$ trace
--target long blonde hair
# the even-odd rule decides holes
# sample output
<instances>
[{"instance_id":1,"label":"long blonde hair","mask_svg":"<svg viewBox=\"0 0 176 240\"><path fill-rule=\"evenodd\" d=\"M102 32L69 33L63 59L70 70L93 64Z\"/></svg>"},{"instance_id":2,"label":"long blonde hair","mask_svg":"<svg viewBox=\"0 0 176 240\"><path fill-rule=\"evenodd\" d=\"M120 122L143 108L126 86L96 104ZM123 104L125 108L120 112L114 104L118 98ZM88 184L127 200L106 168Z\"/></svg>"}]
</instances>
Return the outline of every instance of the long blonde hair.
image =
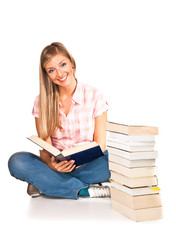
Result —
<instances>
[{"instance_id":1,"label":"long blonde hair","mask_svg":"<svg viewBox=\"0 0 176 240\"><path fill-rule=\"evenodd\" d=\"M74 77L75 77L76 68L76 64L74 59L70 53L68 51L64 45L58 42L55 42L45 47L42 52L40 58L39 72L40 80L40 114L39 118L40 126L40 137L45 140L49 137L54 133L56 129L60 128L61 130L61 124L59 118L59 92L58 85L54 84L50 79L45 69L46 64L50 61L52 57L56 56L57 54L61 54L69 59L71 63L72 64Z\"/></svg>"}]
</instances>

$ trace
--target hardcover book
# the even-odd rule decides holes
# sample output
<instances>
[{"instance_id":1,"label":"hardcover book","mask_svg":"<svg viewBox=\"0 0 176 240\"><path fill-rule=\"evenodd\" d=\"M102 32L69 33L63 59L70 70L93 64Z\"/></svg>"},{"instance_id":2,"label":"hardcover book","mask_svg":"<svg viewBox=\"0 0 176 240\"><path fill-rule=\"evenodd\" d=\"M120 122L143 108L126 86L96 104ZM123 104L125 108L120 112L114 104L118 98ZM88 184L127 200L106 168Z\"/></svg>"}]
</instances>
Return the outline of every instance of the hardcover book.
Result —
<instances>
[{"instance_id":1,"label":"hardcover book","mask_svg":"<svg viewBox=\"0 0 176 240\"><path fill-rule=\"evenodd\" d=\"M157 127L143 126L136 126L120 124L119 123L107 122L106 125L106 130L109 131L121 133L128 135L135 135L133 136L142 135L158 135L158 129Z\"/></svg>"},{"instance_id":2,"label":"hardcover book","mask_svg":"<svg viewBox=\"0 0 176 240\"><path fill-rule=\"evenodd\" d=\"M154 145L153 143L149 144L145 145L147 144L140 143L135 145L129 145L121 143L114 141L108 139L107 142L107 146L112 147L126 151L133 152L137 152L150 151L154 151Z\"/></svg>"},{"instance_id":3,"label":"hardcover book","mask_svg":"<svg viewBox=\"0 0 176 240\"><path fill-rule=\"evenodd\" d=\"M155 207L160 207L162 206L161 197L159 193L144 195L132 196L128 194L113 187L111 187L111 197L113 200L118 202L130 208L135 209L139 209Z\"/></svg>"},{"instance_id":4,"label":"hardcover book","mask_svg":"<svg viewBox=\"0 0 176 240\"><path fill-rule=\"evenodd\" d=\"M156 176L142 177L130 178L123 175L116 173L118 172L111 171L111 179L112 179L117 182L122 184L131 188L140 187L153 186L157 186L157 180Z\"/></svg>"},{"instance_id":5,"label":"hardcover book","mask_svg":"<svg viewBox=\"0 0 176 240\"><path fill-rule=\"evenodd\" d=\"M113 139L119 142L125 143L131 145L135 144L136 142L140 143L138 142L143 142L147 143L154 142L155 140L155 139L154 135L143 135L131 136L120 133L108 131L107 134L108 139Z\"/></svg>"},{"instance_id":6,"label":"hardcover book","mask_svg":"<svg viewBox=\"0 0 176 240\"><path fill-rule=\"evenodd\" d=\"M96 142L92 142L69 148L67 148L62 151L61 151L45 141L38 137L34 135L32 135L32 136L28 138L30 140L48 152L52 155L58 160L56 161L69 160L75 160L75 163L73 163L77 166L84 164L93 160L99 157L104 155L100 147Z\"/></svg>"},{"instance_id":7,"label":"hardcover book","mask_svg":"<svg viewBox=\"0 0 176 240\"><path fill-rule=\"evenodd\" d=\"M123 185L118 183L112 179L110 179L111 181L111 186L130 195L134 196L143 195L155 194L160 192L160 188L156 186L154 187L148 187L150 186L145 187L129 188L131 187L125 186Z\"/></svg>"},{"instance_id":8,"label":"hardcover book","mask_svg":"<svg viewBox=\"0 0 176 240\"><path fill-rule=\"evenodd\" d=\"M162 207L155 207L139 209L136 210L128 207L123 204L120 203L116 201L112 200L112 205L113 209L117 211L131 219L138 222L141 221L153 220L157 219L161 219L162 217Z\"/></svg>"},{"instance_id":9,"label":"hardcover book","mask_svg":"<svg viewBox=\"0 0 176 240\"><path fill-rule=\"evenodd\" d=\"M113 154L109 153L109 162L113 162L130 168L141 167L150 167L155 166L155 159L144 159L132 160L132 161Z\"/></svg>"},{"instance_id":10,"label":"hardcover book","mask_svg":"<svg viewBox=\"0 0 176 240\"><path fill-rule=\"evenodd\" d=\"M109 163L109 168L110 170L118 173L122 175L126 176L130 178L145 177L153 176L156 175L156 167L143 167L129 168L116 163L110 162Z\"/></svg>"},{"instance_id":11,"label":"hardcover book","mask_svg":"<svg viewBox=\"0 0 176 240\"><path fill-rule=\"evenodd\" d=\"M116 155L129 160L148 159L153 159L157 158L157 151L151 151L135 152L131 152L127 151L112 147L108 146L107 147L107 148L110 154Z\"/></svg>"}]
</instances>

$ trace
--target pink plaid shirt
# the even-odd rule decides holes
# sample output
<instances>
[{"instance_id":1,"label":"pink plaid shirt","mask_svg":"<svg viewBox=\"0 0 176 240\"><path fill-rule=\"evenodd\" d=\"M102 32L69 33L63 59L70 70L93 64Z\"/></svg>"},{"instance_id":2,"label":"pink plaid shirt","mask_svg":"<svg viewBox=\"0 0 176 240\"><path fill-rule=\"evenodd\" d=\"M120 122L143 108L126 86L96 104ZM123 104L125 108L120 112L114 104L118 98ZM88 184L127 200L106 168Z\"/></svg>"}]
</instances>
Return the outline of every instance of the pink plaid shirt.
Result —
<instances>
[{"instance_id":1,"label":"pink plaid shirt","mask_svg":"<svg viewBox=\"0 0 176 240\"><path fill-rule=\"evenodd\" d=\"M97 89L88 85L78 82L75 92L72 99L72 103L69 114L66 116L60 108L59 113L62 129L58 129L51 137L52 145L60 150L93 141L94 130L95 122L95 118L99 116L104 112L108 110L108 105L103 96ZM39 118L39 96L37 96L35 100L33 109L32 113L35 117Z\"/></svg>"}]
</instances>

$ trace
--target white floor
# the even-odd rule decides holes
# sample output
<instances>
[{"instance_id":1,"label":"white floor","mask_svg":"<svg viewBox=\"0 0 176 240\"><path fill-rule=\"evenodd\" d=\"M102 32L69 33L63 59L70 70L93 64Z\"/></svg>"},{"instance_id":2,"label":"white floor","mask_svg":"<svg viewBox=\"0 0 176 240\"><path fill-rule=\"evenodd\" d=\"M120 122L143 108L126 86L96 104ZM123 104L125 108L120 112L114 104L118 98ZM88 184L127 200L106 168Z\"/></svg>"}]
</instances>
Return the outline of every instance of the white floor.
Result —
<instances>
[{"instance_id":1,"label":"white floor","mask_svg":"<svg viewBox=\"0 0 176 240\"><path fill-rule=\"evenodd\" d=\"M32 239L53 240L61 238L70 240L75 239L109 239L114 240L119 238L124 240L129 239L141 240L158 239L163 236L174 240L176 239L175 222L176 211L175 176L175 171L176 167L175 160L175 144L173 140L166 149L165 141L159 145L159 152L161 157L157 161L158 171L157 175L161 189L161 194L163 205L163 212L164 218L159 220L136 223L120 214L112 209L110 199L98 199L80 198L79 200L59 199L51 199L42 197L33 199L26 194L27 183L19 181L10 176L7 166L8 157L12 154L11 153L2 149L0 165L0 192L1 196L0 213L0 218L1 222L0 229L0 239L25 240ZM22 150L25 147L21 146Z\"/></svg>"},{"instance_id":2,"label":"white floor","mask_svg":"<svg viewBox=\"0 0 176 240\"><path fill-rule=\"evenodd\" d=\"M151 221L136 223L118 213L111 208L111 199L100 199L80 198L79 200L59 199L53 199L44 197L34 198L30 198L26 193L27 184L13 178L7 174L5 180L7 184L5 188L1 181L1 208L0 212L1 216L1 227L0 236L6 236L5 239L47 239L57 238L61 237L65 239L105 239L110 238L117 239L121 238L126 239L132 238L139 239L158 239L159 236L165 236L172 235L171 239L175 239L175 217L173 214L174 208L171 202L169 206L167 199L163 199L165 207L164 208L164 218L161 220Z\"/></svg>"}]
</instances>

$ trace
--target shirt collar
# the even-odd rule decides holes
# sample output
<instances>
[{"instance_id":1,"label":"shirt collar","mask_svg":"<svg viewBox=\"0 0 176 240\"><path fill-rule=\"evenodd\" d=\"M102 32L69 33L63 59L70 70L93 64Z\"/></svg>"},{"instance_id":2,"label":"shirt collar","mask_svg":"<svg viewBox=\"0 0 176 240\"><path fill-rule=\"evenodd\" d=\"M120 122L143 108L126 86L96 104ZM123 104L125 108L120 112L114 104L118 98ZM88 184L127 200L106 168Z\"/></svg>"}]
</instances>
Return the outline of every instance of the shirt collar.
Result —
<instances>
[{"instance_id":1,"label":"shirt collar","mask_svg":"<svg viewBox=\"0 0 176 240\"><path fill-rule=\"evenodd\" d=\"M79 104L82 104L83 100L83 87L81 83L77 81L77 84L76 89L72 98L72 101Z\"/></svg>"}]
</instances>

